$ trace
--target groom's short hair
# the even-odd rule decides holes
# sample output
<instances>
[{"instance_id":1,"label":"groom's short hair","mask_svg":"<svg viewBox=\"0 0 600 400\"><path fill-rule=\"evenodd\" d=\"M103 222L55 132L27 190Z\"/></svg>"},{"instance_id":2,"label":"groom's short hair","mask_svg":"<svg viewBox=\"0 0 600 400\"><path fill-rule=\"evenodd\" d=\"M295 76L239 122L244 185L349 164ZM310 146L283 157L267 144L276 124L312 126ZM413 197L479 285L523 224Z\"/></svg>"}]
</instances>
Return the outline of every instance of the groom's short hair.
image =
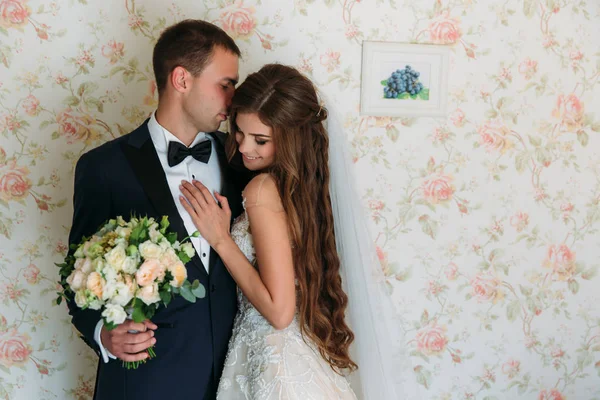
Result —
<instances>
[{"instance_id":1,"label":"groom's short hair","mask_svg":"<svg viewBox=\"0 0 600 400\"><path fill-rule=\"evenodd\" d=\"M242 53L234 41L225 31L213 24L202 20L186 19L167 28L163 31L155 45L153 53L153 67L159 96L165 88L169 74L178 66L182 66L195 76L199 75L210 62L215 47L219 46L239 57Z\"/></svg>"}]
</instances>

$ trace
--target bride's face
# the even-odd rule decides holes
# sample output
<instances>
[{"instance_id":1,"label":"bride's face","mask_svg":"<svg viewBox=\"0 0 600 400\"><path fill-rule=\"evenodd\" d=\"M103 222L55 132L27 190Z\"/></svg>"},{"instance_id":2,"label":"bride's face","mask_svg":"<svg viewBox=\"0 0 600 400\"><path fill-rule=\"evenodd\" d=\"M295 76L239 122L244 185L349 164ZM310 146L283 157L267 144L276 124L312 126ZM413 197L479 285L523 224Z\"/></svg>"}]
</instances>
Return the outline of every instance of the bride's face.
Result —
<instances>
[{"instance_id":1,"label":"bride's face","mask_svg":"<svg viewBox=\"0 0 600 400\"><path fill-rule=\"evenodd\" d=\"M235 135L236 142L238 143L238 149L242 156L244 166L250 170L257 171L265 169L273 164L275 153L275 147L272 138L272 129L261 122L257 114L244 114L237 114L236 123L238 130Z\"/></svg>"}]
</instances>

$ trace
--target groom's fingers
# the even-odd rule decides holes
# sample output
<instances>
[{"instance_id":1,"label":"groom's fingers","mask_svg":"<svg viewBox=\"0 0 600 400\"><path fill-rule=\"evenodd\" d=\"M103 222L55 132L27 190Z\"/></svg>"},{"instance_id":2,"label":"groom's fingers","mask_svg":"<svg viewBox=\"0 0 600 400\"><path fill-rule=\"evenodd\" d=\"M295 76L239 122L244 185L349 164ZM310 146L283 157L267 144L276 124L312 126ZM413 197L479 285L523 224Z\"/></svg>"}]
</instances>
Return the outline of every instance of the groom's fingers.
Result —
<instances>
[{"instance_id":1,"label":"groom's fingers","mask_svg":"<svg viewBox=\"0 0 600 400\"><path fill-rule=\"evenodd\" d=\"M154 337L154 333L153 329L143 333L131 333L124 335L123 342L125 346L129 345L138 344L150 340Z\"/></svg>"},{"instance_id":2,"label":"groom's fingers","mask_svg":"<svg viewBox=\"0 0 600 400\"><path fill-rule=\"evenodd\" d=\"M123 324L119 325L118 329L119 328L123 329L121 330L131 331L131 330L139 332L144 332L148 330L148 327L143 323L137 323L131 320L126 320Z\"/></svg>"},{"instance_id":3,"label":"groom's fingers","mask_svg":"<svg viewBox=\"0 0 600 400\"><path fill-rule=\"evenodd\" d=\"M127 344L123 346L123 351L128 354L136 354L143 351L152 346L156 343L156 339L155 338L151 338L143 342L136 344Z\"/></svg>"},{"instance_id":4,"label":"groom's fingers","mask_svg":"<svg viewBox=\"0 0 600 400\"><path fill-rule=\"evenodd\" d=\"M146 320L143 322L144 324L149 329L155 330L159 327L151 321L150 320Z\"/></svg>"}]
</instances>

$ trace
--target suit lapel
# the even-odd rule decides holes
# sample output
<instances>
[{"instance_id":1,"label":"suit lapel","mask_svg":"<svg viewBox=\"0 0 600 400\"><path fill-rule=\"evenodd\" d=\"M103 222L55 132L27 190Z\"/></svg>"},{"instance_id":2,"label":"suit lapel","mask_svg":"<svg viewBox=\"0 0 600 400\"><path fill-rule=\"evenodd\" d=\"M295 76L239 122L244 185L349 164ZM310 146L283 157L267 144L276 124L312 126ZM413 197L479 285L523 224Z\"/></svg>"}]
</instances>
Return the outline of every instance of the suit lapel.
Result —
<instances>
[{"instance_id":1,"label":"suit lapel","mask_svg":"<svg viewBox=\"0 0 600 400\"><path fill-rule=\"evenodd\" d=\"M122 149L134 172L149 199L159 216L167 215L170 223L169 230L176 232L179 241L183 240L188 235L181 217L178 212L169 188L166 177L148 130L147 121L131 134L129 140L122 143ZM203 273L206 274L206 270L202 264L197 254L190 262Z\"/></svg>"}]
</instances>

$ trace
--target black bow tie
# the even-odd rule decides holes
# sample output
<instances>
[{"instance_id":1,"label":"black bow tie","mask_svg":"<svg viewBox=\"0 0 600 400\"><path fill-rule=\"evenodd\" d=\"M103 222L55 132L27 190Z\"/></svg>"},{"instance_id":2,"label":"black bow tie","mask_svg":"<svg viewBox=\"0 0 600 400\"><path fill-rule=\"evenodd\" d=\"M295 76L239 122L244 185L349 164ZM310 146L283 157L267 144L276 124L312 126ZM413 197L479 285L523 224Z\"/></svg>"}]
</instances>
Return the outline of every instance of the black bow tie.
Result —
<instances>
[{"instance_id":1,"label":"black bow tie","mask_svg":"<svg viewBox=\"0 0 600 400\"><path fill-rule=\"evenodd\" d=\"M205 140L189 148L178 142L173 141L169 142L168 151L168 165L172 167L182 162L186 157L191 156L195 159L206 164L209 161L212 149L211 140Z\"/></svg>"}]
</instances>

